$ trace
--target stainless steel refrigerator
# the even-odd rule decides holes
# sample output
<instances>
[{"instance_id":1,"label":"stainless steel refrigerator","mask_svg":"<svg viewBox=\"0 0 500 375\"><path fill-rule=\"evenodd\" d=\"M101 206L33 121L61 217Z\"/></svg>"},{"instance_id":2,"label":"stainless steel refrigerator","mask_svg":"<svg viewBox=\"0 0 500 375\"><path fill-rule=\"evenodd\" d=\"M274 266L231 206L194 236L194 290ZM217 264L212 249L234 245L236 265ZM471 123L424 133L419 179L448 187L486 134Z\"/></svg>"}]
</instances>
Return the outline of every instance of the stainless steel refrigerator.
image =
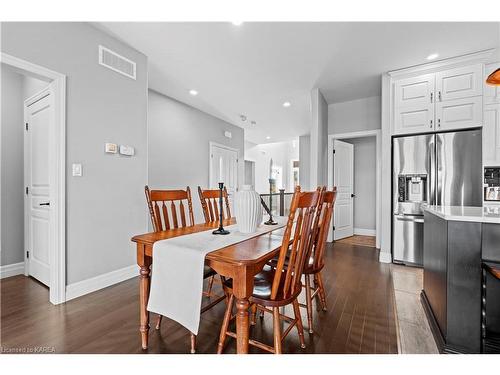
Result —
<instances>
[{"instance_id":1,"label":"stainless steel refrigerator","mask_svg":"<svg viewBox=\"0 0 500 375\"><path fill-rule=\"evenodd\" d=\"M423 266L423 205L482 206L482 142L481 129L453 132L400 137L393 138L393 236L392 240L393 258L395 262L419 266Z\"/></svg>"}]
</instances>

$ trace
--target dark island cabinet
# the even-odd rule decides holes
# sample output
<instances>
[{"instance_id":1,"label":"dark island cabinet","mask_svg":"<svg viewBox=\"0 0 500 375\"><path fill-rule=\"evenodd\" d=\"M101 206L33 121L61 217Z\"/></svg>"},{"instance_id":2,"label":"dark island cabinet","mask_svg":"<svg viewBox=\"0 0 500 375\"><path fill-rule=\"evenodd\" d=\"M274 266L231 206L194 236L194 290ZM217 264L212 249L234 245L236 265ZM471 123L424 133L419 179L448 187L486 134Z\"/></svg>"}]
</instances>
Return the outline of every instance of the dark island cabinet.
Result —
<instances>
[{"instance_id":1,"label":"dark island cabinet","mask_svg":"<svg viewBox=\"0 0 500 375\"><path fill-rule=\"evenodd\" d=\"M481 353L481 276L482 252L490 251L486 247L482 248L483 237L489 235L498 248L498 239L500 224L491 224L495 234L486 234L482 223L478 222L448 220L425 211L424 224L424 288L421 295L421 299L433 333L439 349L443 352L456 353ZM498 249L494 253L498 255Z\"/></svg>"}]
</instances>

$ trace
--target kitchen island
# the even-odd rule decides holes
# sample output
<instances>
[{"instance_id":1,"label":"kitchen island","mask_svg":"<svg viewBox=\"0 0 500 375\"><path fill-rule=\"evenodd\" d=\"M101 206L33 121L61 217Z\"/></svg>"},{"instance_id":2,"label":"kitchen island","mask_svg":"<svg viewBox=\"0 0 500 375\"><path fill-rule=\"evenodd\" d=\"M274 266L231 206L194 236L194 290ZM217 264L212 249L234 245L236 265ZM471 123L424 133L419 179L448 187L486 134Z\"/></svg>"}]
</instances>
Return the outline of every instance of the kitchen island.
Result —
<instances>
[{"instance_id":1,"label":"kitchen island","mask_svg":"<svg viewBox=\"0 0 500 375\"><path fill-rule=\"evenodd\" d=\"M458 353L481 353L481 324L482 262L500 263L500 207L432 206L426 206L424 214L424 287L420 296L438 347L441 352ZM487 320L493 332L500 332L500 299L490 297L487 306ZM492 291L487 295L500 295L498 285L489 282Z\"/></svg>"}]
</instances>

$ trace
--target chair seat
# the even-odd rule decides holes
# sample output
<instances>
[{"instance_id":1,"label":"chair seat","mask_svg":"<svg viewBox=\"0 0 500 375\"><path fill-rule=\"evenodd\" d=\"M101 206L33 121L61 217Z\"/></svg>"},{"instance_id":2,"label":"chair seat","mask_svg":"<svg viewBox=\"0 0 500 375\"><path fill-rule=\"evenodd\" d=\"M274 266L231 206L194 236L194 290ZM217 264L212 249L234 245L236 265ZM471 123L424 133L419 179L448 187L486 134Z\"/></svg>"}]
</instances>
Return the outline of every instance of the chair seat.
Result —
<instances>
[{"instance_id":1,"label":"chair seat","mask_svg":"<svg viewBox=\"0 0 500 375\"><path fill-rule=\"evenodd\" d=\"M215 271L210 267L206 265L204 265L204 268L203 273L204 271L203 278L205 279L210 277L216 275L216 271Z\"/></svg>"},{"instance_id":2,"label":"chair seat","mask_svg":"<svg viewBox=\"0 0 500 375\"><path fill-rule=\"evenodd\" d=\"M308 261L304 268L303 272L306 274L313 274L318 272L321 271L324 266L322 265L318 267L314 267L314 258L315 257L311 256ZM274 268L276 268L278 261L278 257L276 257L272 259L266 264ZM288 260L288 256L285 260L285 269L287 268L289 259Z\"/></svg>"},{"instance_id":3,"label":"chair seat","mask_svg":"<svg viewBox=\"0 0 500 375\"><path fill-rule=\"evenodd\" d=\"M298 292L291 296L285 298L280 294L283 289L284 277L281 278L278 290L280 291L274 300L270 300L275 271L271 266L265 265L261 272L254 276L254 286L250 302L259 304L265 306L271 306L275 307L282 306L289 304L300 294L301 288L298 288ZM224 282L224 286L229 289L232 289L232 279L229 279Z\"/></svg>"}]
</instances>

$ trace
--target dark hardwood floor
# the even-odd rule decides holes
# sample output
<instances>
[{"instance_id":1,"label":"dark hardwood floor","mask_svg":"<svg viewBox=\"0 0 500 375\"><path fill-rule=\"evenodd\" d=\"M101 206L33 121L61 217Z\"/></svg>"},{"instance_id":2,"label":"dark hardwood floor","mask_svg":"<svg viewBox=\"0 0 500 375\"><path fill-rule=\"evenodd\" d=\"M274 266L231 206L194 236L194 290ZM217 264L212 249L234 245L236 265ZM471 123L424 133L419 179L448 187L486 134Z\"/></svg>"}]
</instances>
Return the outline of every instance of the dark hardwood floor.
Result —
<instances>
[{"instance_id":1,"label":"dark hardwood floor","mask_svg":"<svg viewBox=\"0 0 500 375\"><path fill-rule=\"evenodd\" d=\"M138 296L138 277L57 306L48 303L48 289L31 278L16 276L1 280L1 327L0 342L3 352L24 348L47 347L49 352L53 350L57 353L189 353L189 334L185 328L165 318L160 331L150 330L150 349L142 351L138 326L139 319ZM284 341L283 353L397 353L397 342L392 284L389 264L378 263L378 251L373 248L342 243L328 245L326 266L323 273L327 294L328 312L314 312L315 334L310 335L305 331L307 349L301 349L295 328ZM197 346L197 353L215 353L225 305L222 303L202 316ZM263 321L257 319L257 325L251 328L251 336L272 344L272 320L266 315ZM229 338L225 353L235 353L235 341ZM303 321L306 325L305 310L301 309ZM262 353L257 348L251 348L251 352Z\"/></svg>"}]
</instances>

